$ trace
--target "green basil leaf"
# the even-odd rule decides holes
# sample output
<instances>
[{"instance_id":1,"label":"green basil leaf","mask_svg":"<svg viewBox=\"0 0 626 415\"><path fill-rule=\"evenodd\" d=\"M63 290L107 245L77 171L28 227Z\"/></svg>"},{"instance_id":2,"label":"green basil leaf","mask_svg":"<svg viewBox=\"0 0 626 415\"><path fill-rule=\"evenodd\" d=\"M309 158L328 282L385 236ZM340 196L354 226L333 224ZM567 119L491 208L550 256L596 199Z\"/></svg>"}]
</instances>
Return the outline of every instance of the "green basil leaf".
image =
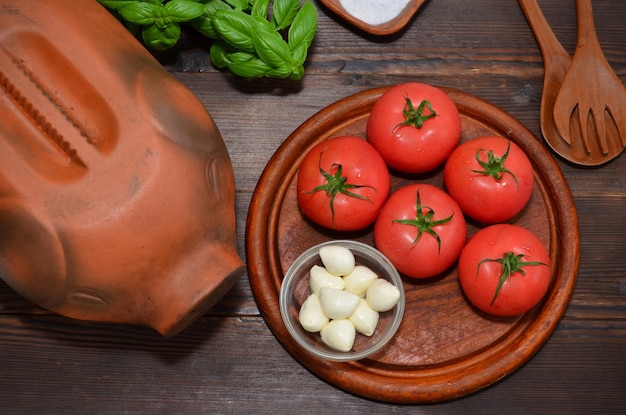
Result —
<instances>
[{"instance_id":1,"label":"green basil leaf","mask_svg":"<svg viewBox=\"0 0 626 415\"><path fill-rule=\"evenodd\" d=\"M296 66L303 65L306 60L308 49L308 47L304 44L300 44L296 49L291 51L291 61L292 65Z\"/></svg>"},{"instance_id":2,"label":"green basil leaf","mask_svg":"<svg viewBox=\"0 0 626 415\"><path fill-rule=\"evenodd\" d=\"M234 8L224 1L220 0L210 0L204 4L204 15L208 17L213 17L213 16L217 10L231 10Z\"/></svg>"},{"instance_id":3,"label":"green basil leaf","mask_svg":"<svg viewBox=\"0 0 626 415\"><path fill-rule=\"evenodd\" d=\"M229 4L233 7L233 8L237 10L244 11L249 10L249 4L248 0L224 0Z\"/></svg>"},{"instance_id":4,"label":"green basil leaf","mask_svg":"<svg viewBox=\"0 0 626 415\"><path fill-rule=\"evenodd\" d=\"M156 20L157 13L156 10L163 6L150 4L146 2L140 2L127 5L119 9L120 16L124 19L130 22L142 25L152 25Z\"/></svg>"},{"instance_id":5,"label":"green basil leaf","mask_svg":"<svg viewBox=\"0 0 626 415\"><path fill-rule=\"evenodd\" d=\"M228 63L226 45L224 41L216 41L211 45L209 53L211 61L216 68L220 69L225 68Z\"/></svg>"},{"instance_id":6,"label":"green basil leaf","mask_svg":"<svg viewBox=\"0 0 626 415\"><path fill-rule=\"evenodd\" d=\"M192 27L203 35L213 39L219 39L219 36L216 32L213 26L212 20L217 10L232 10L231 6L221 0L211 0L203 5L204 11L201 15L189 22Z\"/></svg>"},{"instance_id":7,"label":"green basil leaf","mask_svg":"<svg viewBox=\"0 0 626 415\"><path fill-rule=\"evenodd\" d=\"M253 20L251 20L252 26L253 28L257 28L261 30L264 30L278 33L275 27L270 21L265 18L258 16L251 16Z\"/></svg>"},{"instance_id":8,"label":"green basil leaf","mask_svg":"<svg viewBox=\"0 0 626 415\"><path fill-rule=\"evenodd\" d=\"M250 13L253 16L259 17L265 20L267 19L270 1L271 0L255 0Z\"/></svg>"},{"instance_id":9,"label":"green basil leaf","mask_svg":"<svg viewBox=\"0 0 626 415\"><path fill-rule=\"evenodd\" d=\"M155 24L145 26L142 32L142 37L147 46L155 50L165 50L175 45L180 37L181 29L179 23L173 22L164 28L160 28Z\"/></svg>"},{"instance_id":10,"label":"green basil leaf","mask_svg":"<svg viewBox=\"0 0 626 415\"><path fill-rule=\"evenodd\" d=\"M292 74L292 69L288 67L283 67L279 68L276 68L272 69L265 74L264 76L268 77L277 78L287 78L291 76Z\"/></svg>"},{"instance_id":11,"label":"green basil leaf","mask_svg":"<svg viewBox=\"0 0 626 415\"><path fill-rule=\"evenodd\" d=\"M186 22L199 16L204 12L204 5L188 0L171 0L165 4L166 14L170 21L181 22Z\"/></svg>"},{"instance_id":12,"label":"green basil leaf","mask_svg":"<svg viewBox=\"0 0 626 415\"><path fill-rule=\"evenodd\" d=\"M249 62L253 60L258 59L258 56L245 52L241 52L233 51L227 55L227 59L229 63L233 64L244 63Z\"/></svg>"},{"instance_id":13,"label":"green basil leaf","mask_svg":"<svg viewBox=\"0 0 626 415\"><path fill-rule=\"evenodd\" d=\"M291 25L297 13L300 8L300 0L275 0L273 4L272 19L276 27L280 30L285 29Z\"/></svg>"},{"instance_id":14,"label":"green basil leaf","mask_svg":"<svg viewBox=\"0 0 626 415\"><path fill-rule=\"evenodd\" d=\"M291 50L294 51L303 45L307 50L312 43L317 29L317 10L310 0L307 0L303 5L296 15L288 33L288 44Z\"/></svg>"},{"instance_id":15,"label":"green basil leaf","mask_svg":"<svg viewBox=\"0 0 626 415\"><path fill-rule=\"evenodd\" d=\"M212 44L210 51L210 55L213 65L219 69L226 68L234 74L249 79L263 77L266 73L272 69L257 56L253 53L242 52L233 47L222 40L218 40Z\"/></svg>"},{"instance_id":16,"label":"green basil leaf","mask_svg":"<svg viewBox=\"0 0 626 415\"><path fill-rule=\"evenodd\" d=\"M212 20L213 26L216 33L219 37L229 44L242 50L248 52L254 52L254 47L251 32L254 25L254 19L248 14L234 10L218 10L215 14Z\"/></svg>"},{"instance_id":17,"label":"green basil leaf","mask_svg":"<svg viewBox=\"0 0 626 415\"><path fill-rule=\"evenodd\" d=\"M249 79L262 77L272 69L259 58L256 58L245 62L228 64L227 67L230 71L236 75Z\"/></svg>"},{"instance_id":18,"label":"green basil leaf","mask_svg":"<svg viewBox=\"0 0 626 415\"><path fill-rule=\"evenodd\" d=\"M189 23L195 30L214 40L210 48L210 55L213 65L220 70L226 68L236 75L246 78L270 77L300 80L304 74L303 66L317 29L317 11L311 0L305 0L303 5L300 0L97 0L105 7L109 8L129 28L142 29L141 35L146 46L155 50L163 50L175 45L180 37L182 23ZM287 32L287 41L283 36L283 31Z\"/></svg>"},{"instance_id":19,"label":"green basil leaf","mask_svg":"<svg viewBox=\"0 0 626 415\"><path fill-rule=\"evenodd\" d=\"M252 39L255 50L260 59L273 68L278 68L288 66L291 61L291 52L289 46L278 32L264 30L260 28L255 28L252 32Z\"/></svg>"},{"instance_id":20,"label":"green basil leaf","mask_svg":"<svg viewBox=\"0 0 626 415\"><path fill-rule=\"evenodd\" d=\"M305 71L303 64L298 66L294 67L291 68L291 74L289 77L290 79L298 81L302 79L304 77Z\"/></svg>"},{"instance_id":21,"label":"green basil leaf","mask_svg":"<svg viewBox=\"0 0 626 415\"><path fill-rule=\"evenodd\" d=\"M194 19L189 22L192 27L196 30L203 35L212 39L218 39L218 36L213 26L212 19L204 14Z\"/></svg>"},{"instance_id":22,"label":"green basil leaf","mask_svg":"<svg viewBox=\"0 0 626 415\"><path fill-rule=\"evenodd\" d=\"M136 0L98 0L99 3L105 7L112 10L117 10L122 9L120 8L139 2Z\"/></svg>"}]
</instances>

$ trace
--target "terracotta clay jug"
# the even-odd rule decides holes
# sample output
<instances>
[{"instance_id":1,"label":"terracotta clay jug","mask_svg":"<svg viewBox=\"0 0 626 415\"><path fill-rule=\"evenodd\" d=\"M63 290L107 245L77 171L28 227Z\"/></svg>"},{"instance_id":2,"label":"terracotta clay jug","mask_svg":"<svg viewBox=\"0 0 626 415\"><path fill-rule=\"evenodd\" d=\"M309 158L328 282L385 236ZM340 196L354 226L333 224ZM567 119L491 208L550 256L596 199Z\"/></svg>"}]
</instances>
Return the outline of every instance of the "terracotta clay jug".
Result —
<instances>
[{"instance_id":1,"label":"terracotta clay jug","mask_svg":"<svg viewBox=\"0 0 626 415\"><path fill-rule=\"evenodd\" d=\"M228 152L216 125L201 102L183 84L167 72L115 18L94 0L0 0L0 277L17 292L42 307L62 315L83 320L148 325L167 337L178 333L221 299L245 271L236 247L236 223L234 201L234 176Z\"/></svg>"}]
</instances>

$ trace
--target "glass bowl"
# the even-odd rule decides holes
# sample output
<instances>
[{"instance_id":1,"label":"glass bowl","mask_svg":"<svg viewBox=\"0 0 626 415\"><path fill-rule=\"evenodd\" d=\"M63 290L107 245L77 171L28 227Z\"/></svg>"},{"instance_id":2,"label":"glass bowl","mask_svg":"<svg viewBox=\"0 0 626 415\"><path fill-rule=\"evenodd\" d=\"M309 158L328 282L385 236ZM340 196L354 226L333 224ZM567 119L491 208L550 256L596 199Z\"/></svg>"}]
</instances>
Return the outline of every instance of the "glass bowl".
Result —
<instances>
[{"instance_id":1,"label":"glass bowl","mask_svg":"<svg viewBox=\"0 0 626 415\"><path fill-rule=\"evenodd\" d=\"M405 305L405 295L402 280L398 272L387 257L371 246L363 243L349 240L332 240L311 247L299 256L288 269L282 282L279 298L281 316L286 327L291 335L299 345L310 353L325 360L343 362L363 359L379 351L392 339L400 324L404 313ZM329 245L339 245L347 248L354 254L356 265L366 265L381 278L385 279L398 288L400 295L398 302L391 310L379 313L379 319L377 327L372 336L366 336L357 332L352 350L345 352L336 350L326 345L322 340L320 334L306 331L299 322L299 313L302 303L307 299L311 292L309 284L309 272L313 265L323 266L319 254L320 247Z\"/></svg>"}]
</instances>

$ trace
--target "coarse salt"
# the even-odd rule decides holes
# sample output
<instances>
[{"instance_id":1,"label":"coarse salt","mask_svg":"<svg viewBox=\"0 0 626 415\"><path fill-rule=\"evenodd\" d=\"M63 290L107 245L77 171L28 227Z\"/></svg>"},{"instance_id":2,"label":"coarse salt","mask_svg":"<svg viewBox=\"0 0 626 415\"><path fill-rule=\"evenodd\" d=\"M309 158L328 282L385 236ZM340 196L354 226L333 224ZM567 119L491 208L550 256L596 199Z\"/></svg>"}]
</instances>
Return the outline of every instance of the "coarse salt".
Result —
<instances>
[{"instance_id":1,"label":"coarse salt","mask_svg":"<svg viewBox=\"0 0 626 415\"><path fill-rule=\"evenodd\" d=\"M411 0L340 0L342 7L350 14L354 17L362 21L371 25L378 25L386 23L399 15Z\"/></svg>"}]
</instances>

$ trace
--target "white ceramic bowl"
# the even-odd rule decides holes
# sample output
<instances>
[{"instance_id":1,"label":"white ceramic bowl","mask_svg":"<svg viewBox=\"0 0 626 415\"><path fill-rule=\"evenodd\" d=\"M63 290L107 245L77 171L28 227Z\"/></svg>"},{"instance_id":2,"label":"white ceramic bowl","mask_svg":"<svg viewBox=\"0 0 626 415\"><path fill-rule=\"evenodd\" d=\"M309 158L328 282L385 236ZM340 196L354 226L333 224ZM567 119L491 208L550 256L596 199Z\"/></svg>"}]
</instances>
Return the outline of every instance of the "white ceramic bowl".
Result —
<instances>
[{"instance_id":1,"label":"white ceramic bowl","mask_svg":"<svg viewBox=\"0 0 626 415\"><path fill-rule=\"evenodd\" d=\"M300 255L293 263L286 273L282 282L280 293L280 310L284 324L292 336L299 345L310 353L328 361L351 361L363 359L381 350L394 336L401 322L405 307L405 296L402 280L398 272L388 259L380 252L371 246L360 242L345 240L332 240L313 246ZM339 245L348 248L354 254L357 265L365 265L375 272L379 278L384 278L397 287L400 292L399 302L390 311L380 313L378 324L373 336L367 336L357 333L352 351L346 352L337 351L323 343L319 333L312 333L305 330L299 322L299 311L302 304L311 293L309 285L309 271L314 264L322 266L318 250L325 245Z\"/></svg>"}]
</instances>

